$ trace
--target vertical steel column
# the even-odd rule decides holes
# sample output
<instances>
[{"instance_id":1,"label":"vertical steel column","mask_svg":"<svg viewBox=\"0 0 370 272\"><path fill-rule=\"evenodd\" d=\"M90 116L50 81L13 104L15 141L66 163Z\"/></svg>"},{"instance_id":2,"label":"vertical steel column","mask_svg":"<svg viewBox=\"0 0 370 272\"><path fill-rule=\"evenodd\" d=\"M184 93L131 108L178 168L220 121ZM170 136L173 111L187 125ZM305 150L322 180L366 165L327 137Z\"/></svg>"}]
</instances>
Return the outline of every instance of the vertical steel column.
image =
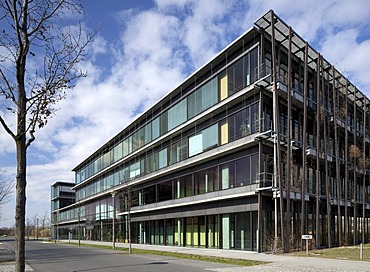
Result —
<instances>
[{"instance_id":1,"label":"vertical steel column","mask_svg":"<svg viewBox=\"0 0 370 272\"><path fill-rule=\"evenodd\" d=\"M262 252L262 231L263 209L262 205L263 197L261 191L258 194L258 205L257 240L257 251L258 253ZM265 76L265 68L263 64L264 56L264 41L265 37L263 29L261 29L259 51L259 67L263 70L258 72ZM263 128L264 120L262 119L263 113L263 96L264 94L262 90L260 90L259 97L259 127L258 132L260 133L263 131L264 127ZM259 173L263 173L263 148L262 141L259 141L258 145L259 147ZM261 187L261 178L259 187Z\"/></svg>"},{"instance_id":2,"label":"vertical steel column","mask_svg":"<svg viewBox=\"0 0 370 272\"><path fill-rule=\"evenodd\" d=\"M349 218L348 217L348 82L346 79L345 92L345 116L346 114L345 123L345 173L345 189L344 187L345 195L344 215L345 219L344 222L344 226L345 244L347 245L349 244L348 235L349 224L348 223Z\"/></svg>"},{"instance_id":3,"label":"vertical steel column","mask_svg":"<svg viewBox=\"0 0 370 272\"><path fill-rule=\"evenodd\" d=\"M357 213L357 164L357 160L356 156L354 156L353 161L353 211L353 220L354 218L353 225L353 245L356 245L358 241L358 234ZM357 145L357 101L356 103L357 97L357 89L355 86L354 91L354 102L353 100L354 114L353 130L354 140L354 146L358 148Z\"/></svg>"},{"instance_id":4,"label":"vertical steel column","mask_svg":"<svg viewBox=\"0 0 370 272\"><path fill-rule=\"evenodd\" d=\"M340 193L340 177L339 156L339 149L338 130L337 123L339 106L337 102L337 95L335 69L333 65L332 67L333 79L332 87L333 91L333 98L334 120L334 130L335 152L335 156L336 178L336 183L337 189L336 187L337 199L337 221L338 243L340 247L342 245L341 224L341 208L340 204L341 200Z\"/></svg>"},{"instance_id":5,"label":"vertical steel column","mask_svg":"<svg viewBox=\"0 0 370 272\"><path fill-rule=\"evenodd\" d=\"M272 46L272 64L273 86L273 124L274 136L273 134L274 140L274 186L276 189L279 183L280 187L280 173L279 168L280 162L278 154L280 150L277 145L280 140L279 137L279 127L278 122L279 118L278 111L278 105L277 84L276 61L275 41L275 18L273 10L270 10L271 22L272 42L271 40ZM274 210L275 214L274 218L275 224L274 228L275 232L274 245L274 252L277 253L278 231L278 214L277 195L275 195L274 202ZM281 229L281 235L283 238L283 229ZM282 191L281 196L282 198Z\"/></svg>"},{"instance_id":6,"label":"vertical steel column","mask_svg":"<svg viewBox=\"0 0 370 272\"><path fill-rule=\"evenodd\" d=\"M288 253L290 250L290 242L289 244L291 230L290 229L291 224L290 205L290 189L292 177L291 169L292 159L292 113L291 84L292 74L291 76L292 69L291 65L292 45L292 28L289 26L288 57L287 85L288 101L288 138L287 143L288 141L287 150L287 173L286 177L287 181L286 184L287 188L286 213L286 221L285 219L286 227L286 240L287 238L285 248Z\"/></svg>"},{"instance_id":7,"label":"vertical steel column","mask_svg":"<svg viewBox=\"0 0 370 272\"><path fill-rule=\"evenodd\" d=\"M303 165L302 166L302 172L303 170L301 189L302 194L301 199L301 235L305 235L307 231L306 208L306 203L305 199L306 189L306 162L307 158L306 149L307 145L306 141L307 127L307 99L308 77L308 44L306 41L305 45L304 62L304 98L303 129L303 140L302 161ZM302 249L303 247L303 239L302 242Z\"/></svg>"},{"instance_id":8,"label":"vertical steel column","mask_svg":"<svg viewBox=\"0 0 370 272\"><path fill-rule=\"evenodd\" d=\"M331 214L330 196L329 183L329 176L328 178L329 172L328 168L327 151L327 140L328 128L327 130L328 125L327 124L328 120L326 112L325 108L323 120L324 124L323 123L324 133L324 156L325 172L324 176L325 180L326 202L327 214L327 239L328 247L331 248L331 220L330 222ZM323 84L324 92L323 96L325 100L327 94L327 98L329 101L329 89L328 87L328 92L326 95L326 89L325 84L329 82L329 68L327 72L326 70L326 78L325 80L323 76ZM325 101L324 104L325 106Z\"/></svg>"},{"instance_id":9,"label":"vertical steel column","mask_svg":"<svg viewBox=\"0 0 370 272\"><path fill-rule=\"evenodd\" d=\"M321 56L322 55L318 54L316 68L317 68L316 75L316 118L316 164L316 218L316 224L315 229L316 233L315 238L316 244L316 248L320 247L320 197L321 193L320 174L320 164L319 155L321 135L320 134L320 117L321 119L320 113L321 109L320 100L320 85L322 73L322 63Z\"/></svg>"},{"instance_id":10,"label":"vertical steel column","mask_svg":"<svg viewBox=\"0 0 370 272\"><path fill-rule=\"evenodd\" d=\"M367 104L366 100L366 96L364 94L363 101L363 155L363 162L362 166L363 176L362 200L362 234L361 239L362 243L365 243L365 221L366 215L365 211L366 205L365 206L366 188L366 174L367 170L366 155L366 109L367 111L366 104Z\"/></svg>"}]
</instances>

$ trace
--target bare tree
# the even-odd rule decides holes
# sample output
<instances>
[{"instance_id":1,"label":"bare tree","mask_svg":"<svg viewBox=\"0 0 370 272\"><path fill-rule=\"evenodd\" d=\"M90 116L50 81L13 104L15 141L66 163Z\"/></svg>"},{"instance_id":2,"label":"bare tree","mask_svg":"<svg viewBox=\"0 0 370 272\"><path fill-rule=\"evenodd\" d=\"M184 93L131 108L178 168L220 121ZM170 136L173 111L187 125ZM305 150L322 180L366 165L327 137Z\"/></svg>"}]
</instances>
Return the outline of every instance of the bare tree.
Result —
<instances>
[{"instance_id":1,"label":"bare tree","mask_svg":"<svg viewBox=\"0 0 370 272\"><path fill-rule=\"evenodd\" d=\"M0 206L8 202L9 200L9 198L12 192L13 186L14 185L12 181L13 180L11 180L5 176L5 171L1 171L0 169Z\"/></svg>"},{"instance_id":2,"label":"bare tree","mask_svg":"<svg viewBox=\"0 0 370 272\"><path fill-rule=\"evenodd\" d=\"M46 233L46 228L50 227L49 226L48 222L50 222L50 220L47 212L45 211L44 215L41 218L42 233L42 237L44 238Z\"/></svg>"},{"instance_id":3,"label":"bare tree","mask_svg":"<svg viewBox=\"0 0 370 272\"><path fill-rule=\"evenodd\" d=\"M59 101L65 98L67 90L71 89L76 79L86 76L86 73L78 69L78 63L84 59L87 45L92 41L94 33L85 34L80 24L70 27L63 25L65 18L71 18L71 15L81 13L82 5L72 0L2 0L0 4L0 21L3 27L0 33L0 99L4 106L0 111L0 122L4 129L15 142L17 163L16 178L15 236L16 244L15 250L16 262L16 271L25 271L25 220L27 149L34 140L36 131L44 127L57 110L56 105Z\"/></svg>"}]
</instances>

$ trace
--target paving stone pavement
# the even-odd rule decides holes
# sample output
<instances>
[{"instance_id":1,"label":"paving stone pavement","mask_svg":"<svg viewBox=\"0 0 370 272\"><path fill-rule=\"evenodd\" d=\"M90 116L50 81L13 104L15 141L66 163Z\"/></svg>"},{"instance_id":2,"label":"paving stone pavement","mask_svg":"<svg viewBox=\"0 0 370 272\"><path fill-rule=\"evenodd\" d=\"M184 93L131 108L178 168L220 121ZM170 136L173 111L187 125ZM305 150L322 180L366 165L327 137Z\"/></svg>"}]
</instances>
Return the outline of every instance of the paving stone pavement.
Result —
<instances>
[{"instance_id":1,"label":"paving stone pavement","mask_svg":"<svg viewBox=\"0 0 370 272\"><path fill-rule=\"evenodd\" d=\"M276 255L236 250L211 249L154 245L132 244L133 248L161 251L177 252L187 254L201 255L221 257L251 260L269 262L268 264L246 267L237 267L210 269L207 271L222 272L245 272L249 271L274 272L354 272L370 272L370 262L327 259L312 257L301 257L281 255ZM0 272L7 272L14 271L14 256L0 241ZM85 241L81 241L81 244L93 244L111 246L112 242ZM115 247L128 247L128 244L120 243L116 243ZM26 271L33 271L32 268L26 265ZM69 242L67 240L60 242ZM70 241L76 243L79 241Z\"/></svg>"}]
</instances>

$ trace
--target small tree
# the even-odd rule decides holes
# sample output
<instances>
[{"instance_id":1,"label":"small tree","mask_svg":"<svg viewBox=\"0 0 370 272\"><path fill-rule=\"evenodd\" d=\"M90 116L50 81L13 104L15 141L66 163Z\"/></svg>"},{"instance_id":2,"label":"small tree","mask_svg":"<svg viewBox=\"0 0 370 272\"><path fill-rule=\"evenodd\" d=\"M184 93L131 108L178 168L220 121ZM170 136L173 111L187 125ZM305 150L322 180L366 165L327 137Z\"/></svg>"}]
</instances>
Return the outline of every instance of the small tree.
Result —
<instances>
[{"instance_id":1,"label":"small tree","mask_svg":"<svg viewBox=\"0 0 370 272\"><path fill-rule=\"evenodd\" d=\"M9 200L9 198L12 192L13 186L14 185L12 181L5 177L5 171L0 171L0 206L8 202Z\"/></svg>"},{"instance_id":2,"label":"small tree","mask_svg":"<svg viewBox=\"0 0 370 272\"><path fill-rule=\"evenodd\" d=\"M77 68L77 64L84 59L86 46L92 41L94 34L83 34L81 25L67 27L62 24L63 16L81 13L82 6L73 0L1 0L0 5L0 21L2 28L0 35L0 98L5 106L0 111L0 122L4 129L15 142L17 163L16 186L15 231L15 243L16 271L25 271L25 218L27 149L34 140L36 131L44 127L57 110L56 104L66 97L66 91L72 88L76 79L86 76L86 73Z\"/></svg>"}]
</instances>

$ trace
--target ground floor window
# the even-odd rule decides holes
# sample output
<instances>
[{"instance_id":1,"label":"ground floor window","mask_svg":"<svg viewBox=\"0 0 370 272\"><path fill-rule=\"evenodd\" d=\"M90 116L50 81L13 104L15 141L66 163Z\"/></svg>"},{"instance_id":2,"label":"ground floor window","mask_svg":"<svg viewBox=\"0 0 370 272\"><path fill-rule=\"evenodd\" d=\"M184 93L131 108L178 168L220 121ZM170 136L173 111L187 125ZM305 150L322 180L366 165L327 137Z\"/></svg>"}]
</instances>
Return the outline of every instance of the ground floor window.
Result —
<instances>
[{"instance_id":1,"label":"ground floor window","mask_svg":"<svg viewBox=\"0 0 370 272\"><path fill-rule=\"evenodd\" d=\"M257 247L257 211L251 211L253 212L235 213L216 215L207 215L179 218L152 220L148 221L132 222L131 230L133 243L178 246L212 248L232 249L256 251ZM128 229L124 221L122 229Z\"/></svg>"}]
</instances>

